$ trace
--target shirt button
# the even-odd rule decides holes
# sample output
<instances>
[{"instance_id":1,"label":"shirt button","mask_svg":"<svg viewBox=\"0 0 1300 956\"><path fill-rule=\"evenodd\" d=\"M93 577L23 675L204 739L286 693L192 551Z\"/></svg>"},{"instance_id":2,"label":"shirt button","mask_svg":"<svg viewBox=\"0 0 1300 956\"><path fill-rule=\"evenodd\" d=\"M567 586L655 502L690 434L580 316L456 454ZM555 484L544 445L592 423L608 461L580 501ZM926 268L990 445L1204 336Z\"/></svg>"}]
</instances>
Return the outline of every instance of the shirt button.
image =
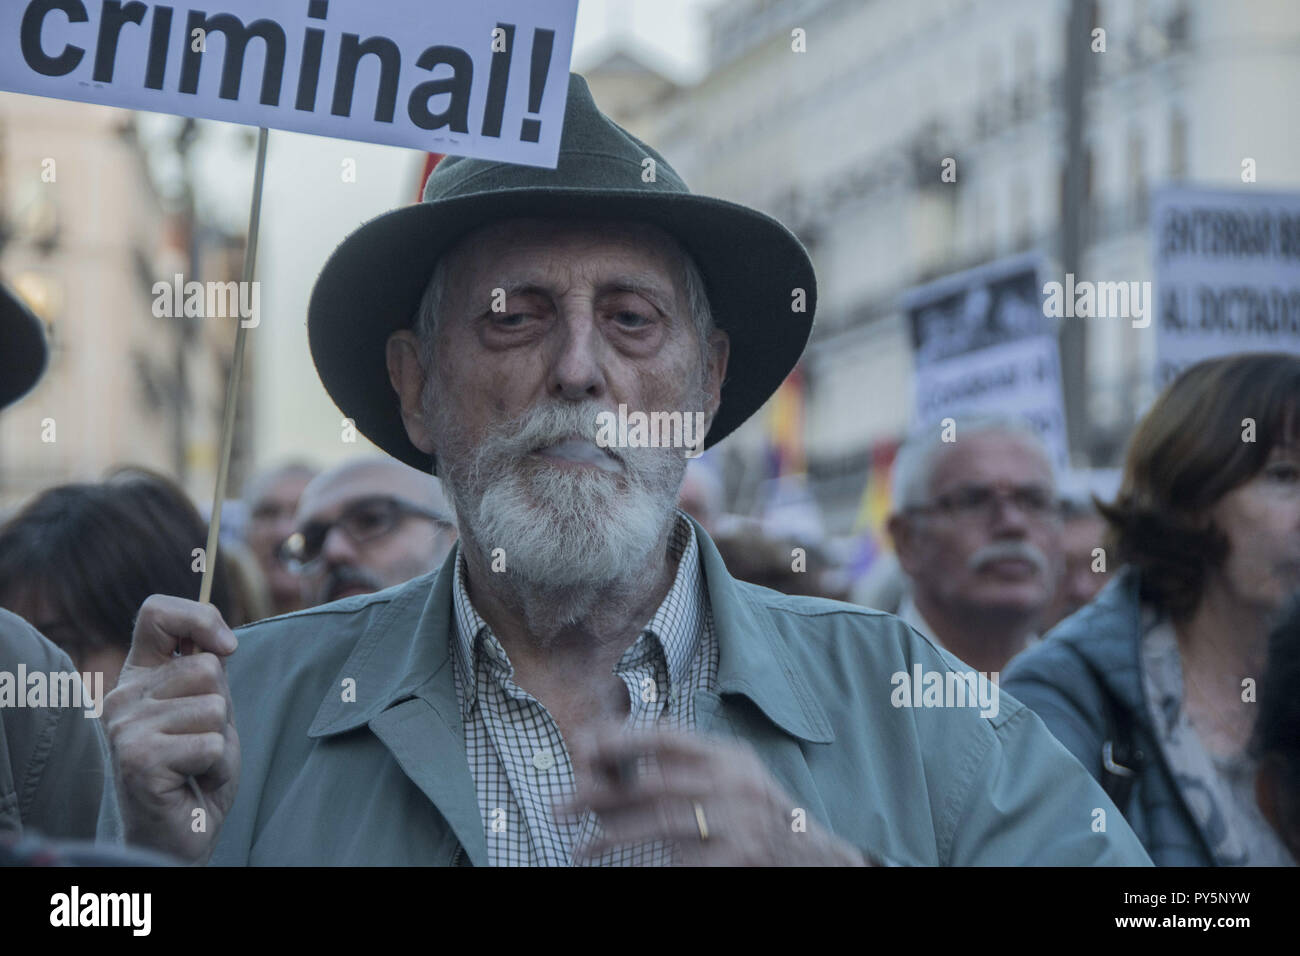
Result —
<instances>
[{"instance_id":1,"label":"shirt button","mask_svg":"<svg viewBox=\"0 0 1300 956\"><path fill-rule=\"evenodd\" d=\"M538 750L533 752L532 761L535 768L540 771L546 771L552 768L555 764L555 759L550 751L542 750Z\"/></svg>"}]
</instances>

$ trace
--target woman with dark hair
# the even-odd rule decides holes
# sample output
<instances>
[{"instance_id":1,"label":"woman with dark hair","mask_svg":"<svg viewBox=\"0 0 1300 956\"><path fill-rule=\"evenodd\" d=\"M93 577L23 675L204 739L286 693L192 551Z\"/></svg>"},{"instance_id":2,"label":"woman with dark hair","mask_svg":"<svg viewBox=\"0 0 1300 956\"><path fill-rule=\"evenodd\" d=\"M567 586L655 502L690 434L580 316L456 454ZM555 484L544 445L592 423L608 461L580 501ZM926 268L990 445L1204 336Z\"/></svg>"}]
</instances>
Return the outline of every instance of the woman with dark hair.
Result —
<instances>
[{"instance_id":1,"label":"woman with dark hair","mask_svg":"<svg viewBox=\"0 0 1300 956\"><path fill-rule=\"evenodd\" d=\"M1201 363L1186 370L1163 392L1132 437L1118 498L1100 508L1109 526L1107 558L1123 567L1096 599L1056 627L1042 644L1022 654L1006 671L1000 686L1038 714L1063 744L1096 776L1158 865L1282 865L1296 862L1260 812L1255 799L1256 760L1249 746L1257 710L1257 684L1263 672L1268 633L1288 598L1300 589L1300 357L1271 353L1239 355Z\"/></svg>"},{"instance_id":2,"label":"woman with dark hair","mask_svg":"<svg viewBox=\"0 0 1300 956\"><path fill-rule=\"evenodd\" d=\"M100 484L69 484L45 490L0 527L0 606L22 616L69 655L79 671L103 672L105 693L113 687L129 650L135 618L145 599L155 592L198 600L202 566L195 549L205 548L207 531L198 511L181 489L164 477L139 469L122 469ZM228 570L219 562L214 573L211 600L233 628L247 621L246 611Z\"/></svg>"}]
</instances>

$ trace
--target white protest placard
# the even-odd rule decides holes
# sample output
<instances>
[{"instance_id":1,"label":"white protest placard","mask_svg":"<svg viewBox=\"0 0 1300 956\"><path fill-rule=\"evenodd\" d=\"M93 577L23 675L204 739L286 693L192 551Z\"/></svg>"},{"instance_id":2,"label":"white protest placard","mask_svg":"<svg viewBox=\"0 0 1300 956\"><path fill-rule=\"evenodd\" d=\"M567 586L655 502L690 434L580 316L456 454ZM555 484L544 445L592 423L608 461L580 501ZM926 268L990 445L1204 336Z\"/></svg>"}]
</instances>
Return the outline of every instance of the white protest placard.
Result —
<instances>
[{"instance_id":1,"label":"white protest placard","mask_svg":"<svg viewBox=\"0 0 1300 956\"><path fill-rule=\"evenodd\" d=\"M900 302L911 334L915 361L914 426L939 429L944 418L953 417L960 437L961 415L1000 414L1021 418L1035 428L1059 466L1067 463L1068 455L1056 321L1044 315L1040 257L1032 254L1006 259L929 283L908 292Z\"/></svg>"},{"instance_id":2,"label":"white protest placard","mask_svg":"<svg viewBox=\"0 0 1300 956\"><path fill-rule=\"evenodd\" d=\"M0 5L0 90L294 131L551 168L557 163L578 0L219 0L156 2L109 0L1 0Z\"/></svg>"},{"instance_id":3,"label":"white protest placard","mask_svg":"<svg viewBox=\"0 0 1300 956\"><path fill-rule=\"evenodd\" d=\"M1242 351L1300 352L1300 193L1257 192L1254 188L1218 189L1176 187L1160 190L1152 197L1152 253L1157 301L1156 384L1162 387L1187 365L1210 358Z\"/></svg>"}]
</instances>

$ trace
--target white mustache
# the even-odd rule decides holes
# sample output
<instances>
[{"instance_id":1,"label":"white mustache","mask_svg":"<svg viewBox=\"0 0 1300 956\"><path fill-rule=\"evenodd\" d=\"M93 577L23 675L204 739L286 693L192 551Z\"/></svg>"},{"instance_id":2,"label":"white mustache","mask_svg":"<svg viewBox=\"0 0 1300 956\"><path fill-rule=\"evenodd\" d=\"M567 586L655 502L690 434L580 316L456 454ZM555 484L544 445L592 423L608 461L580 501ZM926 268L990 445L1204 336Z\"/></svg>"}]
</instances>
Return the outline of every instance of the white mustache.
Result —
<instances>
[{"instance_id":1,"label":"white mustache","mask_svg":"<svg viewBox=\"0 0 1300 956\"><path fill-rule=\"evenodd\" d=\"M596 441L599 431L597 415L603 410L595 401L579 405L556 403L534 408L522 416L500 426L480 441L475 451L475 469L480 473L485 469L499 469L507 462L515 462L535 452L571 441L586 442L625 468L628 475L634 481L643 480L657 469L657 449L627 448L602 448Z\"/></svg>"},{"instance_id":2,"label":"white mustache","mask_svg":"<svg viewBox=\"0 0 1300 956\"><path fill-rule=\"evenodd\" d=\"M996 541L976 551L968 560L967 569L973 571L978 571L988 564L1002 560L1022 560L1033 565L1038 574L1046 573L1049 563L1044 553L1038 547L1027 542L1015 541Z\"/></svg>"}]
</instances>

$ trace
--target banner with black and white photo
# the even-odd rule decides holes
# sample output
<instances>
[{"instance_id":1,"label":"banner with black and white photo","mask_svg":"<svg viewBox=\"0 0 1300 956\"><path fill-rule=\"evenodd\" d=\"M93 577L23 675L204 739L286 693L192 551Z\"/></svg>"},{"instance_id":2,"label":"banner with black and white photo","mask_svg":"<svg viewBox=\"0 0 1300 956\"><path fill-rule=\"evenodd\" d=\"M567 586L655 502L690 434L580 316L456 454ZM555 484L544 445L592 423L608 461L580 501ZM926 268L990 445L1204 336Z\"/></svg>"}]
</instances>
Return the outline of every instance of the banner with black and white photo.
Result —
<instances>
[{"instance_id":1,"label":"banner with black and white photo","mask_svg":"<svg viewBox=\"0 0 1300 956\"><path fill-rule=\"evenodd\" d=\"M915 364L914 427L939 427L944 418L970 414L1002 414L1022 418L1033 426L1061 466L1068 462L1068 452L1056 321L1044 315L1041 275L1043 267L1041 256L1032 254L1013 257L950 276L908 291L901 303L912 341Z\"/></svg>"}]
</instances>

